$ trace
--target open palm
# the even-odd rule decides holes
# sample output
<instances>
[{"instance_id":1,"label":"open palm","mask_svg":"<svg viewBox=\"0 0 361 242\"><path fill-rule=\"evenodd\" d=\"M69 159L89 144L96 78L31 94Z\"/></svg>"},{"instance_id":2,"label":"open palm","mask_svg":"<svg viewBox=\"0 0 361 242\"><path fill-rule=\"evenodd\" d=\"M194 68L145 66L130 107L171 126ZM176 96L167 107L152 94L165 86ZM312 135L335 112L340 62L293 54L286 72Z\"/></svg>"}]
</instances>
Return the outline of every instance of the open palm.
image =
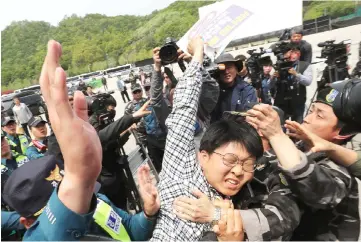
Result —
<instances>
[{"instance_id":1,"label":"open palm","mask_svg":"<svg viewBox=\"0 0 361 242\"><path fill-rule=\"evenodd\" d=\"M160 207L160 199L158 194L158 190L152 182L150 174L150 170L149 166L143 166L138 169L137 176L139 187L139 189L140 195L144 203L144 210L146 214L151 216L156 214L159 211Z\"/></svg>"},{"instance_id":2,"label":"open palm","mask_svg":"<svg viewBox=\"0 0 361 242\"><path fill-rule=\"evenodd\" d=\"M328 151L329 147L329 143L328 141L323 139L310 131L306 128L300 124L294 121L286 120L286 125L284 126L292 132L287 135L303 141L310 147L312 152Z\"/></svg>"}]
</instances>

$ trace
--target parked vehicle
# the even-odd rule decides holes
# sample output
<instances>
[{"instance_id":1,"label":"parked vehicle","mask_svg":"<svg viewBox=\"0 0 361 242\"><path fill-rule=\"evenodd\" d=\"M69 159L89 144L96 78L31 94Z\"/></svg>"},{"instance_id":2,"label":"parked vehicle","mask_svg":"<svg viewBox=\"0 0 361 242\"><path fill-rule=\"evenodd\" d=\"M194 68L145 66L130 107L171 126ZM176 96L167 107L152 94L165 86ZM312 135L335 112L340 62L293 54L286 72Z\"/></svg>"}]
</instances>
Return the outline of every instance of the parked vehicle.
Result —
<instances>
[{"instance_id":1,"label":"parked vehicle","mask_svg":"<svg viewBox=\"0 0 361 242\"><path fill-rule=\"evenodd\" d=\"M33 114L35 116L37 116L46 113L47 111L46 105L41 96L34 91L22 91L24 92L10 94L6 96L2 97L1 101L2 109L2 114L12 117L14 116L12 109L14 106L13 98L17 96L20 100L20 102L25 103Z\"/></svg>"}]
</instances>

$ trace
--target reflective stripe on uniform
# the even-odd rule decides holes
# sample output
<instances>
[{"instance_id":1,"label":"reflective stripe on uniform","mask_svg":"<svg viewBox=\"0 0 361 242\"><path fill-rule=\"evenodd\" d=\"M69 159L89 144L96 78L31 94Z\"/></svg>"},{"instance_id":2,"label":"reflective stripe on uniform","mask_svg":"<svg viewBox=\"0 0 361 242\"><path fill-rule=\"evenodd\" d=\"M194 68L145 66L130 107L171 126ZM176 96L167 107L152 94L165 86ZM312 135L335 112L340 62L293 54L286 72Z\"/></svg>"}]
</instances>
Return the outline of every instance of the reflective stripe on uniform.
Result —
<instances>
[{"instance_id":1,"label":"reflective stripe on uniform","mask_svg":"<svg viewBox=\"0 0 361 242\"><path fill-rule=\"evenodd\" d=\"M18 166L19 167L20 167L29 161L28 157L24 155L18 155L15 159Z\"/></svg>"},{"instance_id":2,"label":"reflective stripe on uniform","mask_svg":"<svg viewBox=\"0 0 361 242\"><path fill-rule=\"evenodd\" d=\"M20 147L22 151L23 154L26 154L26 151L29 145L27 137L23 135L18 135L20 143ZM11 147L16 147L17 145L16 143L11 140L11 139L6 136L5 137ZM14 156L18 156L19 154L20 153L16 152L12 149L13 154Z\"/></svg>"},{"instance_id":3,"label":"reflective stripe on uniform","mask_svg":"<svg viewBox=\"0 0 361 242\"><path fill-rule=\"evenodd\" d=\"M93 216L95 222L108 233L108 235L115 239L119 241L131 241L129 236L127 232L122 223L122 219L112 208L112 207L103 201L99 199L97 199L97 207Z\"/></svg>"},{"instance_id":4,"label":"reflective stripe on uniform","mask_svg":"<svg viewBox=\"0 0 361 242\"><path fill-rule=\"evenodd\" d=\"M1 164L1 174L3 174L7 172L8 170L8 169L5 165Z\"/></svg>"}]
</instances>

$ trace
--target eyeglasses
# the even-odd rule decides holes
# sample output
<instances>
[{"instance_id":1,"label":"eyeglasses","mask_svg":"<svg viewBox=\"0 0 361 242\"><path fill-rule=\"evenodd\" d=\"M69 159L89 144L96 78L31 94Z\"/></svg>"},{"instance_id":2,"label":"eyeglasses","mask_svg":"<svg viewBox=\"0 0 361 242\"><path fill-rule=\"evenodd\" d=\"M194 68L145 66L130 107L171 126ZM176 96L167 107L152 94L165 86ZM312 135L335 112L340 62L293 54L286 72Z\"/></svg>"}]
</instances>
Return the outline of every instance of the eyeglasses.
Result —
<instances>
[{"instance_id":1,"label":"eyeglasses","mask_svg":"<svg viewBox=\"0 0 361 242\"><path fill-rule=\"evenodd\" d=\"M133 94L137 94L141 92L141 90L137 90L132 92Z\"/></svg>"},{"instance_id":2,"label":"eyeglasses","mask_svg":"<svg viewBox=\"0 0 361 242\"><path fill-rule=\"evenodd\" d=\"M241 164L242 168L245 172L254 172L256 166L253 161L245 160L247 161L241 161L236 155L229 153L223 154L225 155L216 152L212 152L222 157L222 159L225 166L232 167L232 168L238 164Z\"/></svg>"}]
</instances>

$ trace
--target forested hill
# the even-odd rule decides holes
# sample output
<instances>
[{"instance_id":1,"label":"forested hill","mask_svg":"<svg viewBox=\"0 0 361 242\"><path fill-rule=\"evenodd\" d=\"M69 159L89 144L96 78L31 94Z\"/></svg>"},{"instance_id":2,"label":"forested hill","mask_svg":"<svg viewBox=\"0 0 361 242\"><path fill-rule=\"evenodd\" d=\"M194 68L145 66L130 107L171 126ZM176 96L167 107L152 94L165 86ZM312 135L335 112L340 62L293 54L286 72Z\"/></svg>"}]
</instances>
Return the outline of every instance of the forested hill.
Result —
<instances>
[{"instance_id":1,"label":"forested hill","mask_svg":"<svg viewBox=\"0 0 361 242\"><path fill-rule=\"evenodd\" d=\"M91 14L81 17L75 15L65 18L55 27L46 22L28 21L15 22L2 31L1 40L1 71L2 89L16 89L37 83L41 68L46 52L46 44L49 39L54 39L60 42L63 47L62 66L67 72L71 76L92 71L99 70L125 63L130 63L151 57L151 50L155 47L161 45L168 36L178 39L184 35L187 31L198 19L198 8L213 3L209 1L196 2L190 1L177 1L166 8L145 16L134 16L126 15L111 17L99 14Z\"/></svg>"}]
</instances>

